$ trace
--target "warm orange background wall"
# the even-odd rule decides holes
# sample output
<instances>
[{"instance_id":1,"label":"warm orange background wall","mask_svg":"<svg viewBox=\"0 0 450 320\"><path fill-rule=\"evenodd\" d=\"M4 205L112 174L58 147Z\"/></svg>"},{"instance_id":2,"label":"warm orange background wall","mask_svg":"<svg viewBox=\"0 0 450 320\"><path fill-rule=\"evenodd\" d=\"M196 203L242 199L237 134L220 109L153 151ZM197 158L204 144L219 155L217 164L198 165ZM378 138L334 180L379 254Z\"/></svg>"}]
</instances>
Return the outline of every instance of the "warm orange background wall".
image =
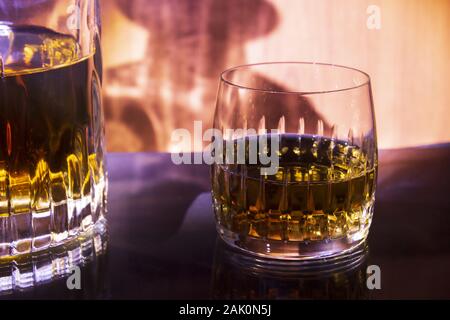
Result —
<instances>
[{"instance_id":1,"label":"warm orange background wall","mask_svg":"<svg viewBox=\"0 0 450 320\"><path fill-rule=\"evenodd\" d=\"M381 148L390 148L446 142L450 141L450 2L445 0L174 0L103 0L103 44L105 67L105 103L107 123L107 138L110 151L171 150L170 134L173 129L183 127L190 129L194 120L203 120L206 126L211 125L219 73L226 68L240 64L267 61L312 61L342 64L362 69L371 75L376 109L379 144ZM369 30L366 25L369 5L378 5L381 15L381 29Z\"/></svg>"}]
</instances>

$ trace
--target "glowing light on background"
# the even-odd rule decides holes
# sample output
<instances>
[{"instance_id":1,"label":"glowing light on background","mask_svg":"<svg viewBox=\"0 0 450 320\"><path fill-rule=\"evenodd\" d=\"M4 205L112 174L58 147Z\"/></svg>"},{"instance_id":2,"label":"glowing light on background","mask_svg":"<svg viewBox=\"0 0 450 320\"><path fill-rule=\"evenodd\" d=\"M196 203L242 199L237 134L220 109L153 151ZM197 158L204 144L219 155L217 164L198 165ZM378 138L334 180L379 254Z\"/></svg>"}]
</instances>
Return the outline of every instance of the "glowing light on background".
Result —
<instances>
[{"instance_id":1,"label":"glowing light on background","mask_svg":"<svg viewBox=\"0 0 450 320\"><path fill-rule=\"evenodd\" d=\"M356 0L328 1L302 0L298 1L284 0L217 1L195 0L172 2L104 0L104 20L105 92L107 108L112 116L106 120L111 151L169 150L175 148L169 143L170 133L178 127L191 128L194 120L203 120L205 126L211 125L218 82L219 72L235 65L265 61L314 61L348 65L368 72L371 76L377 118L378 140L380 148L392 148L446 142L450 141L450 127L447 122L450 117L450 93L447 86L450 81L450 2L445 0L424 1ZM122 118L120 109L130 105L130 98L152 125L155 139L151 145L143 143L138 129L133 131L135 123ZM380 8L382 22L380 30L367 28L367 9L372 4ZM129 139L118 138L128 130ZM108 106L108 99L114 99L114 106ZM131 65L139 71L130 72Z\"/></svg>"}]
</instances>

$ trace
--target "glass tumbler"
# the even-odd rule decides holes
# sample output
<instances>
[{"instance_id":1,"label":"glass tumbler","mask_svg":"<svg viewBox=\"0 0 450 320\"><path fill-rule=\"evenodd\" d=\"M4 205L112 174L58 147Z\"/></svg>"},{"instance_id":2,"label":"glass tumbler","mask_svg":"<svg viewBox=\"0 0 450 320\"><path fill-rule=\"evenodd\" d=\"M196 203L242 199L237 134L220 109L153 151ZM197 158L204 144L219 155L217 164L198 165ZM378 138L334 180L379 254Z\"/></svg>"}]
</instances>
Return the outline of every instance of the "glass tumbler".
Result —
<instances>
[{"instance_id":1,"label":"glass tumbler","mask_svg":"<svg viewBox=\"0 0 450 320\"><path fill-rule=\"evenodd\" d=\"M331 257L350 252L363 244L368 234L373 214L377 171L377 143L373 103L369 75L352 68L337 65L314 63L263 63L237 67L224 72L221 76L214 121L214 132L212 142L212 195L218 233L229 244L250 253L270 258L298 260Z\"/></svg>"},{"instance_id":2,"label":"glass tumbler","mask_svg":"<svg viewBox=\"0 0 450 320\"><path fill-rule=\"evenodd\" d=\"M106 196L105 150L101 87L102 83L102 62L100 46L100 33L99 6L96 0L13 0L0 2L0 211L0 262L62 246L66 248L72 243L80 243L80 239L91 239L93 234L104 231L105 224L104 208Z\"/></svg>"}]
</instances>

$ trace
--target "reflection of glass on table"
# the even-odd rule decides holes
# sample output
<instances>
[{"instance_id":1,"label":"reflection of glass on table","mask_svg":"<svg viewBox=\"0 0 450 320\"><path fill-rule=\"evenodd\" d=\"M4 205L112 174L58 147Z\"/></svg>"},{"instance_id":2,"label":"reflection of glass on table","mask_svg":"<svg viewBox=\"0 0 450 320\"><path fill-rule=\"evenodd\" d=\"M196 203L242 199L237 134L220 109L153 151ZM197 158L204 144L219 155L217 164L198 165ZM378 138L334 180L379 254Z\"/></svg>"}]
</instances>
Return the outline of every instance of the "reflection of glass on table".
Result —
<instances>
[{"instance_id":1,"label":"reflection of glass on table","mask_svg":"<svg viewBox=\"0 0 450 320\"><path fill-rule=\"evenodd\" d=\"M291 262L256 258L236 251L218 241L216 247L213 268L213 284L212 299L219 299L346 299L365 299L369 297L366 285L366 271L368 250L367 245L348 255L333 259L310 263L306 262Z\"/></svg>"}]
</instances>

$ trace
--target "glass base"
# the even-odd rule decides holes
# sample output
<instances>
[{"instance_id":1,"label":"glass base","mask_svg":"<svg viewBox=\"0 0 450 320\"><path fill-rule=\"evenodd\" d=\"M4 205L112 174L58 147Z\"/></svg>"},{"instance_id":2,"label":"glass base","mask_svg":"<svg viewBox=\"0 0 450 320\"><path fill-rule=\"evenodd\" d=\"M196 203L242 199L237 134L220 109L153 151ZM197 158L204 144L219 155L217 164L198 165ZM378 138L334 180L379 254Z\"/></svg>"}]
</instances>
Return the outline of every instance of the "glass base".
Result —
<instances>
[{"instance_id":1,"label":"glass base","mask_svg":"<svg viewBox=\"0 0 450 320\"><path fill-rule=\"evenodd\" d=\"M350 237L320 241L298 241L300 242L289 241L285 242L276 240L258 239L250 237L242 237L235 233L218 226L218 232L225 243L248 254L271 259L288 260L310 260L336 257L350 253L360 248L364 243L367 237L367 231L354 234Z\"/></svg>"},{"instance_id":2,"label":"glass base","mask_svg":"<svg viewBox=\"0 0 450 320\"><path fill-rule=\"evenodd\" d=\"M37 252L15 256L2 257L0 260L0 295L7 294L11 292L26 290L35 286L47 283L59 278L63 278L73 273L74 266L83 266L91 262L106 252L108 235L107 230L107 223L105 218L100 218L97 222L81 233L76 237L67 240L57 246L53 247Z\"/></svg>"}]
</instances>

